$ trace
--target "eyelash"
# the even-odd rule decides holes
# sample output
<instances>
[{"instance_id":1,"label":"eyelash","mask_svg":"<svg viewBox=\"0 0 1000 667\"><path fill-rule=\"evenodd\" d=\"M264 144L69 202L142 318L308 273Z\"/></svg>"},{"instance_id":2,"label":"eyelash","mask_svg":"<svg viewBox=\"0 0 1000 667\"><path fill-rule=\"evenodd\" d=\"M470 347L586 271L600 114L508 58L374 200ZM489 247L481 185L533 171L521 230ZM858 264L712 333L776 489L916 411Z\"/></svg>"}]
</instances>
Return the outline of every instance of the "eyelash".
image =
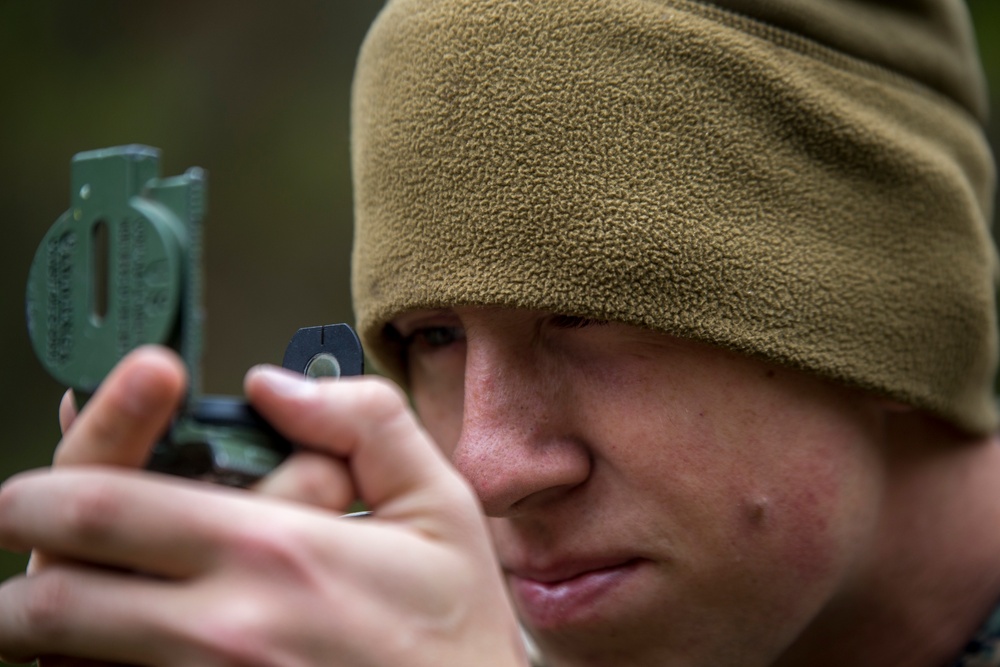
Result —
<instances>
[{"instance_id":1,"label":"eyelash","mask_svg":"<svg viewBox=\"0 0 1000 667\"><path fill-rule=\"evenodd\" d=\"M440 326L430 326L419 328L404 337L403 342L404 347L409 348L416 344L425 346L431 349L438 349L455 343L464 340L465 334L461 327L442 325Z\"/></svg>"},{"instance_id":2,"label":"eyelash","mask_svg":"<svg viewBox=\"0 0 1000 667\"><path fill-rule=\"evenodd\" d=\"M565 315L554 315L550 321L551 325L558 329L578 329L593 326L598 326L607 325L608 321L599 319Z\"/></svg>"},{"instance_id":3,"label":"eyelash","mask_svg":"<svg viewBox=\"0 0 1000 667\"><path fill-rule=\"evenodd\" d=\"M404 348L408 349L417 344L431 350L440 349L464 340L466 335L462 326L441 324L422 327L416 329L401 339ZM568 330L581 329L593 326L607 325L609 321L577 316L563 315L553 315L549 320L549 324L553 327L560 330Z\"/></svg>"}]
</instances>

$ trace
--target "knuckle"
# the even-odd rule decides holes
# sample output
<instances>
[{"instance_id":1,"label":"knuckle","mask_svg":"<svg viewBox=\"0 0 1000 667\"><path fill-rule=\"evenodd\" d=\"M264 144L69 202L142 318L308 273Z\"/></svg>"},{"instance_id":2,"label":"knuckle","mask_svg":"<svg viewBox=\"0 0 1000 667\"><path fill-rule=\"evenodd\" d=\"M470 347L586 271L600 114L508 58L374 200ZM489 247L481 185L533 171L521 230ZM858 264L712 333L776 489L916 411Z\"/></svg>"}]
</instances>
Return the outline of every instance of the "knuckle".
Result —
<instances>
[{"instance_id":1,"label":"knuckle","mask_svg":"<svg viewBox=\"0 0 1000 667\"><path fill-rule=\"evenodd\" d=\"M392 416L408 410L409 403L405 394L399 386L387 379L375 377L370 380L360 384L359 398L362 403L370 406L381 415Z\"/></svg>"},{"instance_id":2,"label":"knuckle","mask_svg":"<svg viewBox=\"0 0 1000 667\"><path fill-rule=\"evenodd\" d=\"M298 531L289 526L269 523L236 532L231 542L232 554L248 569L261 572L272 580L295 581L308 580L310 549L307 542Z\"/></svg>"},{"instance_id":3,"label":"knuckle","mask_svg":"<svg viewBox=\"0 0 1000 667\"><path fill-rule=\"evenodd\" d=\"M47 638L57 638L64 628L66 618L74 603L74 594L71 578L56 567L25 580L26 588L22 607L24 624L38 635Z\"/></svg>"},{"instance_id":4,"label":"knuckle","mask_svg":"<svg viewBox=\"0 0 1000 667\"><path fill-rule=\"evenodd\" d=\"M106 537L120 521L124 508L122 500L111 485L105 482L95 480L68 497L64 510L66 517L67 529L73 534L83 539L94 540Z\"/></svg>"},{"instance_id":5,"label":"knuckle","mask_svg":"<svg viewBox=\"0 0 1000 667\"><path fill-rule=\"evenodd\" d=\"M368 423L368 437L381 437L385 434L395 432L399 429L406 430L417 425L417 420L412 411L406 394L395 384L387 380L380 380L372 383L368 388L369 394L366 398L371 402L366 403L370 419Z\"/></svg>"},{"instance_id":6,"label":"knuckle","mask_svg":"<svg viewBox=\"0 0 1000 667\"><path fill-rule=\"evenodd\" d=\"M238 596L211 608L199 610L196 621L191 624L190 637L202 659L196 662L245 667L262 667L266 665L285 664L279 657L279 636L282 623L275 611L275 605L255 596Z\"/></svg>"}]
</instances>

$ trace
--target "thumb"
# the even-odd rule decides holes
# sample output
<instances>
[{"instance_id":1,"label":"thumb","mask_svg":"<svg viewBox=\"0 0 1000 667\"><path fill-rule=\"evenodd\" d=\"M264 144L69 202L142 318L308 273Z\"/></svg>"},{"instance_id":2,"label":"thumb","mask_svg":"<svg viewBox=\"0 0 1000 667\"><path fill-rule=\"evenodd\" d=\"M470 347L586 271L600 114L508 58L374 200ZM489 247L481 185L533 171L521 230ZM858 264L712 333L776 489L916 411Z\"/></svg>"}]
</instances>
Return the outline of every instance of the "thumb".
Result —
<instances>
[{"instance_id":1,"label":"thumb","mask_svg":"<svg viewBox=\"0 0 1000 667\"><path fill-rule=\"evenodd\" d=\"M419 524L419 528L434 534L465 528L466 522L453 520L459 516L478 522L477 505L470 489L418 423L403 393L397 386L382 378L370 377L313 380L277 367L259 366L248 372L245 385L248 397L262 415L288 438L308 448L346 461L360 499L380 518Z\"/></svg>"}]
</instances>

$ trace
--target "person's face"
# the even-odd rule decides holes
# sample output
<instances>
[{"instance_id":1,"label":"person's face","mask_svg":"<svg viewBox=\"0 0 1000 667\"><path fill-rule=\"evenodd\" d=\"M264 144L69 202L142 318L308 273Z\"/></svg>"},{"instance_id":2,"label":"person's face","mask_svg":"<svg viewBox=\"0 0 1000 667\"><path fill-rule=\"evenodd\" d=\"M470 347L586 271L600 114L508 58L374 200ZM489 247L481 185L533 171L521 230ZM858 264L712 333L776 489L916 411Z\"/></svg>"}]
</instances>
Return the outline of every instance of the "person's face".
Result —
<instances>
[{"instance_id":1,"label":"person's face","mask_svg":"<svg viewBox=\"0 0 1000 667\"><path fill-rule=\"evenodd\" d=\"M460 308L407 313L393 322L407 342L410 390L424 425L474 487L489 517L497 551L518 613L553 665L768 665L823 612L856 589L872 537L881 471L879 447L880 412L872 400L797 372L704 345L622 324L594 322L543 312L493 308Z\"/></svg>"}]
</instances>

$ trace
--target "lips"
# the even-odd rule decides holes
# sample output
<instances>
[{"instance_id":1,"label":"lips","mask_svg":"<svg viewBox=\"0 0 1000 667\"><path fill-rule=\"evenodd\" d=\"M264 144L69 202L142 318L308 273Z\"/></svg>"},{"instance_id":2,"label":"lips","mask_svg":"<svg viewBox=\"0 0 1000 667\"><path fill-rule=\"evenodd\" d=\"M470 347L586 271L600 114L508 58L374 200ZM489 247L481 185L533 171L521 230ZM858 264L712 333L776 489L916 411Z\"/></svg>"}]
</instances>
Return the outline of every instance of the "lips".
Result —
<instances>
[{"instance_id":1,"label":"lips","mask_svg":"<svg viewBox=\"0 0 1000 667\"><path fill-rule=\"evenodd\" d=\"M582 624L608 616L625 593L624 589L637 585L647 561L636 558L617 558L598 561L565 562L547 568L507 568L508 583L516 603L525 621L536 630L553 629Z\"/></svg>"}]
</instances>

